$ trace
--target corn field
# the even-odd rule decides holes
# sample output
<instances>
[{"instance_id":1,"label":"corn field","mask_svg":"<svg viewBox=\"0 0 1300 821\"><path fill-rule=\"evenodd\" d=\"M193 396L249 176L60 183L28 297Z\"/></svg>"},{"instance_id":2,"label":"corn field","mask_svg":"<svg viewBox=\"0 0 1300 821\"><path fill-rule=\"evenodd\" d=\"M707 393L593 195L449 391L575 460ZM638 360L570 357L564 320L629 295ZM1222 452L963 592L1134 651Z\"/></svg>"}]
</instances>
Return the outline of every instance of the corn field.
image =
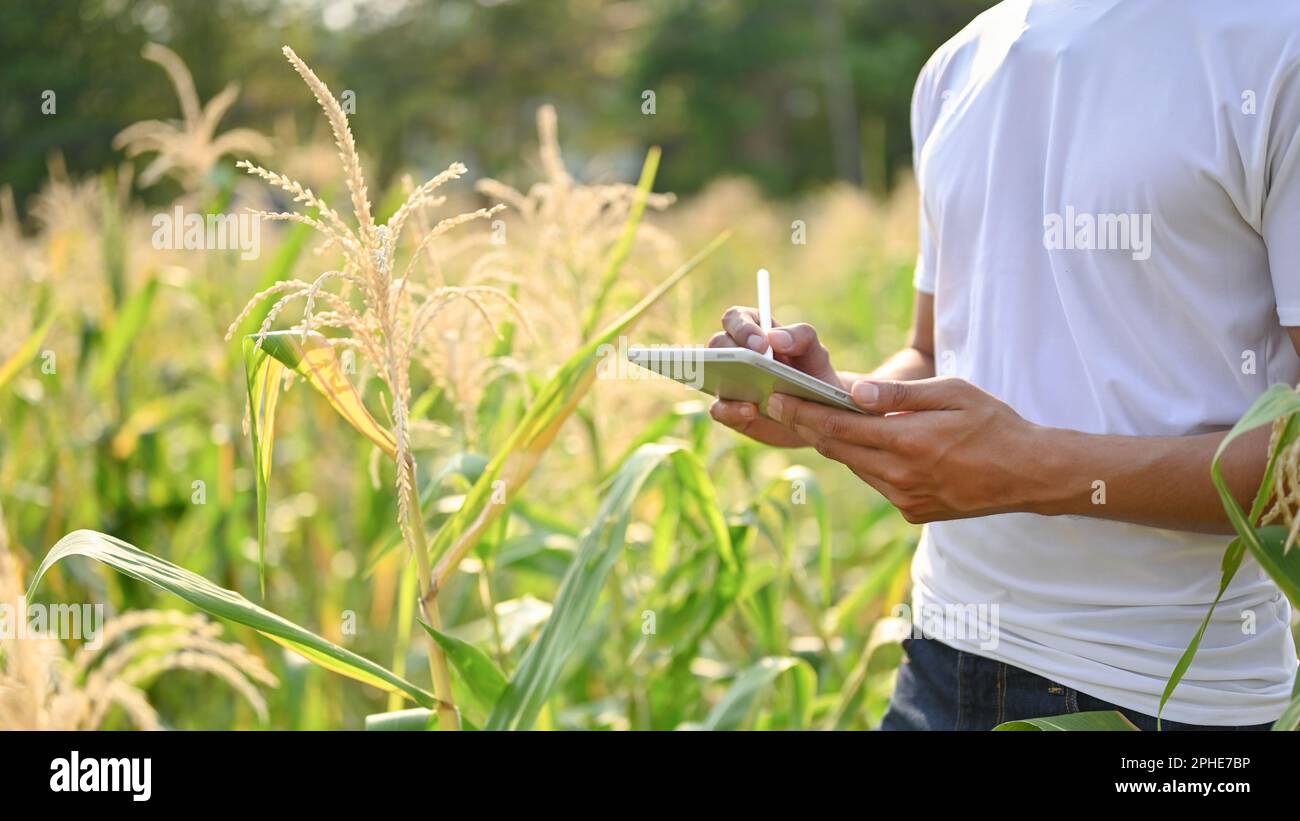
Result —
<instances>
[{"instance_id":1,"label":"corn field","mask_svg":"<svg viewBox=\"0 0 1300 821\"><path fill-rule=\"evenodd\" d=\"M284 144L251 129L219 130L235 91L199 100L183 60L162 46L147 47L161 93L171 84L182 119L138 123L116 137L123 161L95 176L73 179L55 157L26 225L9 196L3 214L2 291L10 296L0 357L0 472L6 601L102 602L109 615L98 655L71 642L15 643L0 653L0 720L9 728L868 728L880 719L899 652L892 606L904 600L915 533L881 498L863 501L839 472L770 452L714 428L703 401L668 383L602 378L598 365L618 341L674 342L708 335L719 306L743 298L754 266L811 263L821 277L848 280L882 353L906 330L913 194L879 202L851 189L832 189L796 206L768 204L745 182L722 180L686 202L654 189L660 153L650 148L638 180L581 182L566 165L556 111L538 107L536 142L520 146L520 165L533 181L517 188L455 162L422 183L413 170L389 190L373 190L339 99L288 47L285 56L319 106L328 141ZM169 218L257 217L261 252L251 261L239 248L187 247ZM819 237L802 248L789 243L795 216L817 221ZM146 206L143 194L165 179L183 191L172 204ZM862 224L879 235L863 252Z\"/></svg>"},{"instance_id":2,"label":"corn field","mask_svg":"<svg viewBox=\"0 0 1300 821\"><path fill-rule=\"evenodd\" d=\"M0 728L83 729L870 729L880 723L910 625L894 612L906 600L917 529L844 470L809 453L770 451L711 424L705 401L668 382L605 378L599 365L620 344L706 340L723 306L747 302L754 268L800 273L779 314L817 321L829 343L869 362L897 347L907 331L915 250L915 192L906 182L887 200L837 186L795 202L769 203L747 181L720 179L688 199L655 190L662 154L651 146L636 179L585 181L565 162L563 123L549 105L536 108L536 141L518 147L526 185L501 182L517 169L415 168L383 191L367 182L367 158L338 95L288 46L286 68L320 107L318 138L219 127L238 90L199 100L184 60L152 44L160 111L116 136L119 164L76 178L53 155L44 187L23 216L8 193L0 213L0 509L0 596L17 606L26 601L103 604L102 644L6 641L0 653ZM1266 395L1237 430L1273 424L1272 461L1253 509L1244 512L1222 491L1240 535L1225 555L1226 578L1249 550L1296 601L1300 574L1291 545L1300 529L1300 397L1280 387ZM211 247L212 228L256 225L259 248ZM163 179L178 186L174 202L149 204L146 194Z\"/></svg>"}]
</instances>

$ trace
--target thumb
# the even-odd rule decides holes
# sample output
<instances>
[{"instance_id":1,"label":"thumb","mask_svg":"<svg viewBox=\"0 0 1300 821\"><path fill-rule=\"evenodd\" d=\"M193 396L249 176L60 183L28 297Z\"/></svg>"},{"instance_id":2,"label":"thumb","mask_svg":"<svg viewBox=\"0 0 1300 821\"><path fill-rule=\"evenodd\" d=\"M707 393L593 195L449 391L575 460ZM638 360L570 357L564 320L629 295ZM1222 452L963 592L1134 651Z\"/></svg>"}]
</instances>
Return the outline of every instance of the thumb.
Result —
<instances>
[{"instance_id":1,"label":"thumb","mask_svg":"<svg viewBox=\"0 0 1300 821\"><path fill-rule=\"evenodd\" d=\"M852 385L851 393L856 404L865 410L882 414L903 411L944 410L962 406L961 396L966 383L959 379L945 377L910 381L872 380L866 379L859 380Z\"/></svg>"}]
</instances>

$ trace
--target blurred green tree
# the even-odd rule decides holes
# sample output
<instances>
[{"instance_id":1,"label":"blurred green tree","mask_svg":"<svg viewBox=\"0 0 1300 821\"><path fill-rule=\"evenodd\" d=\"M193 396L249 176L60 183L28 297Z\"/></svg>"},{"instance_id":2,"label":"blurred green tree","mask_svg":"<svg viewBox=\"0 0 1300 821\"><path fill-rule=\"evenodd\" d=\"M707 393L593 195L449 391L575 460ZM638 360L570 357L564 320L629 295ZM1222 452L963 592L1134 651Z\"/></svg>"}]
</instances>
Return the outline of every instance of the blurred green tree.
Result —
<instances>
[{"instance_id":1,"label":"blurred green tree","mask_svg":"<svg viewBox=\"0 0 1300 821\"><path fill-rule=\"evenodd\" d=\"M475 173L509 174L533 140L533 111L544 101L558 105L565 144L579 174L635 173L635 159L651 141L663 144L667 155L660 185L687 194L719 174L751 174L770 193L787 195L838 177L885 190L895 170L909 163L908 104L916 72L933 49L988 5L987 0L816 0L805 4L776 0L419 0L374 4L353 0L50 0L37 4L7 4L0 30L0 181L11 184L21 200L40 187L51 152L62 152L74 173L93 172L121 158L111 147L112 136L134 120L178 116L169 84L156 68L139 57L143 43L154 40L174 48L191 67L200 97L206 100L232 79L242 82L242 95L222 126L264 124L288 112L304 126L315 121L278 49L290 42L336 90L355 93L354 128L382 185L403 167L439 168L453 157L465 157ZM41 112L46 90L55 92L55 114ZM654 114L643 113L646 91L654 91Z\"/></svg>"}]
</instances>

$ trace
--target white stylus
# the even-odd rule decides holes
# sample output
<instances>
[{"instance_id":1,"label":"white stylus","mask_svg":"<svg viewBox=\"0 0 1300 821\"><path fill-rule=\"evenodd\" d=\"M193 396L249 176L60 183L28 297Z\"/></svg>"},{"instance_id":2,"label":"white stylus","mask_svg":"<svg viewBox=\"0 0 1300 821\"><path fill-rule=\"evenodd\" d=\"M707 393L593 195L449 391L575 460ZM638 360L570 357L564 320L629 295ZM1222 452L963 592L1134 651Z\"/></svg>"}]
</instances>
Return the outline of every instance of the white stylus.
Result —
<instances>
[{"instance_id":1,"label":"white stylus","mask_svg":"<svg viewBox=\"0 0 1300 821\"><path fill-rule=\"evenodd\" d=\"M772 326L772 318L770 284L770 275L767 269L758 269L757 274L758 303L760 323L764 336L764 341L767 342ZM774 359L773 351L769 341L764 356L770 360Z\"/></svg>"}]
</instances>

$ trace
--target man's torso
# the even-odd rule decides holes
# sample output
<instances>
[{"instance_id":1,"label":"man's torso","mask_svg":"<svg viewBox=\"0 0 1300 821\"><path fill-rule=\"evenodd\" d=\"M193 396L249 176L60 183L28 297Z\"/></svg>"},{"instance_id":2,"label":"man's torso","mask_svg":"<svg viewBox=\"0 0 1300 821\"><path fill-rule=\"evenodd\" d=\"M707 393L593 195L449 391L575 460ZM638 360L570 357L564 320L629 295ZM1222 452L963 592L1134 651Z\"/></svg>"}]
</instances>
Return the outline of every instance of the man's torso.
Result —
<instances>
[{"instance_id":1,"label":"man's torso","mask_svg":"<svg viewBox=\"0 0 1300 821\"><path fill-rule=\"evenodd\" d=\"M935 292L935 347L938 372L960 376L1002 398L1031 422L1095 433L1148 436L1197 434L1229 427L1271 383L1300 381L1300 361L1281 323L1300 324L1300 268L1279 269L1297 248L1282 232L1280 177L1297 170L1279 129L1300 124L1296 108L1300 13L1279 2L1230 3L1098 0L1091 2L1008 2L985 14L935 55L922 74L914 107L924 239L917 287ZM918 608L997 604L999 646L967 648L1021 666L1135 710L1154 714L1161 690L1216 593L1225 538L1167 531L1090 518L1014 514L928 526L914 569ZM1256 564L1247 561L1219 608L1195 663L1164 713L1170 719L1207 724L1248 724L1275 718L1287 701L1295 665L1288 604ZM1081 488L1104 495L1106 477L1078 476ZM1300 235L1300 212L1289 224Z\"/></svg>"}]
</instances>

